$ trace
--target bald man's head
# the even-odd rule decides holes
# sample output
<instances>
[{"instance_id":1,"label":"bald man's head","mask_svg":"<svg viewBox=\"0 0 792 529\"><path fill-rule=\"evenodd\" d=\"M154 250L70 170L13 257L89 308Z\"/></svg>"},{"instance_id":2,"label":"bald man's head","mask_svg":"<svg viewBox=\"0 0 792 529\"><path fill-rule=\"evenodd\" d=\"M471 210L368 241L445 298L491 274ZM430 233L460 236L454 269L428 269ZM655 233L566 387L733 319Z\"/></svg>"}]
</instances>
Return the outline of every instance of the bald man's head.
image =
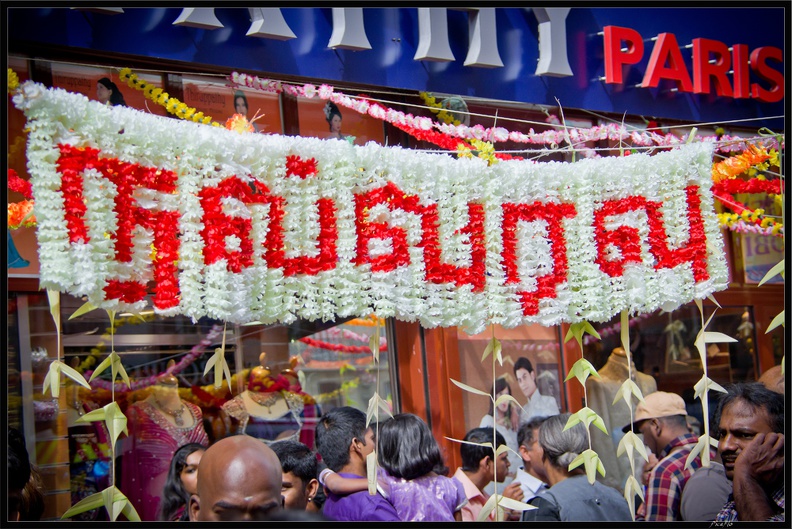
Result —
<instances>
[{"instance_id":1,"label":"bald man's head","mask_svg":"<svg viewBox=\"0 0 792 529\"><path fill-rule=\"evenodd\" d=\"M274 452L260 440L246 435L238 435L222 439L208 448L201 460L198 470L198 493L190 498L190 521L201 521L263 520L282 507L282 469L278 458Z\"/></svg>"},{"instance_id":2,"label":"bald man's head","mask_svg":"<svg viewBox=\"0 0 792 529\"><path fill-rule=\"evenodd\" d=\"M783 373L780 365L777 365L766 370L760 377L758 381L763 384L766 388L781 394L785 394L785 382Z\"/></svg>"}]
</instances>

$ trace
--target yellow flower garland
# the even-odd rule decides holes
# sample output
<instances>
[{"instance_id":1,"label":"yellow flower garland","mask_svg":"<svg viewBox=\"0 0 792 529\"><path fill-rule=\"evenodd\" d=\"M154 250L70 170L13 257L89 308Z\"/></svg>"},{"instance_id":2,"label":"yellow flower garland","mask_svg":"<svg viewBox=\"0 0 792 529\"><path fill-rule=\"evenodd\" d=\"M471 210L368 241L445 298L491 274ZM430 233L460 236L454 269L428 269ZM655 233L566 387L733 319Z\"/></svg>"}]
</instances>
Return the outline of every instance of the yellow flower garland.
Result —
<instances>
[{"instance_id":1,"label":"yellow flower garland","mask_svg":"<svg viewBox=\"0 0 792 529\"><path fill-rule=\"evenodd\" d=\"M719 213L718 216L719 221L722 226L730 227L739 222L755 224L759 221L759 226L764 229L771 228L773 235L778 235L783 227L783 223L775 221L769 217L764 216L765 211L758 207L755 211L744 210L740 214L734 213Z\"/></svg>"},{"instance_id":2,"label":"yellow flower garland","mask_svg":"<svg viewBox=\"0 0 792 529\"><path fill-rule=\"evenodd\" d=\"M188 120L195 122L220 127L219 123L213 121L211 117L207 116L193 108L188 106L177 99L169 96L169 94L162 89L154 86L138 78L137 74L132 73L131 68L123 68L119 73L119 78L127 82L130 87L143 92L146 98L164 107L170 113L181 119Z\"/></svg>"},{"instance_id":3,"label":"yellow flower garland","mask_svg":"<svg viewBox=\"0 0 792 529\"><path fill-rule=\"evenodd\" d=\"M7 77L8 77L7 92L10 94L16 91L19 86L19 79L17 74L10 68L7 69L8 74Z\"/></svg>"},{"instance_id":4,"label":"yellow flower garland","mask_svg":"<svg viewBox=\"0 0 792 529\"><path fill-rule=\"evenodd\" d=\"M451 114L444 109L441 104L437 102L434 96L426 92L419 92L419 95L426 105L430 107L431 112L435 113L439 119L448 124L460 125L461 121L455 119L452 114Z\"/></svg>"}]
</instances>

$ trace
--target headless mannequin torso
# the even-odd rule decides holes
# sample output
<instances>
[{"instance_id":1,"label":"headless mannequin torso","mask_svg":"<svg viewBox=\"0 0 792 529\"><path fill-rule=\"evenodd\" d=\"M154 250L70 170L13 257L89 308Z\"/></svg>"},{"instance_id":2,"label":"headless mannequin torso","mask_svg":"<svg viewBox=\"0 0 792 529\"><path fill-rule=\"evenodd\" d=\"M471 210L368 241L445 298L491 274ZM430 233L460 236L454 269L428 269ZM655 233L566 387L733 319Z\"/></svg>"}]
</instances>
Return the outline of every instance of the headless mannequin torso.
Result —
<instances>
[{"instance_id":1,"label":"headless mannequin torso","mask_svg":"<svg viewBox=\"0 0 792 529\"><path fill-rule=\"evenodd\" d=\"M587 388L588 406L601 416L610 435L606 435L597 428L591 428L591 437L592 447L598 454L606 471L606 476L600 480L604 483L621 491L630 472L630 465L625 455L617 458L616 453L619 441L623 435L621 428L630 422L630 411L624 401L620 400L613 404L616 393L628 377L628 360L623 348L619 347L613 350L606 363L598 372L601 378L589 377L586 384ZM653 377L637 371L633 364L631 372L633 380L638 386L644 396L657 390L657 384ZM635 463L636 479L640 480L643 461L639 455ZM637 404L635 398L632 402L633 415Z\"/></svg>"}]
</instances>

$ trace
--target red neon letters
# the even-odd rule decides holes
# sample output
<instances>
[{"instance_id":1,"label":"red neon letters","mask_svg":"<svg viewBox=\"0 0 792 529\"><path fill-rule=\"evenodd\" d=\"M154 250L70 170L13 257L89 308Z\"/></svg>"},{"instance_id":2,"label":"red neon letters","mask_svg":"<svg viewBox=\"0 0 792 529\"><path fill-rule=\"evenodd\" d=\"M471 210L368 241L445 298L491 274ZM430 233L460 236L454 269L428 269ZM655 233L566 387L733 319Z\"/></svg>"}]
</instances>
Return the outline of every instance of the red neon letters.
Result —
<instances>
[{"instance_id":1,"label":"red neon letters","mask_svg":"<svg viewBox=\"0 0 792 529\"><path fill-rule=\"evenodd\" d=\"M662 33L657 36L640 86L644 88L657 87L662 79L673 81L679 91L700 94L710 94L714 91L716 96L739 98L753 98L768 103L774 103L783 99L785 79L782 72L768 64L773 61L780 66L783 61L782 49L774 47L759 47L749 53L747 45L735 44L730 48L720 41L698 38L692 40L692 78L681 49L674 33ZM624 67L638 64L644 56L644 47L642 35L633 29L615 26L607 26L603 28L605 82L609 84L624 84ZM768 86L749 81L751 72ZM732 82L727 76L732 73Z\"/></svg>"},{"instance_id":2,"label":"red neon letters","mask_svg":"<svg viewBox=\"0 0 792 529\"><path fill-rule=\"evenodd\" d=\"M262 182L232 176L197 191L202 211L203 264L223 263L228 272L238 273L257 264L256 252L269 269L282 269L285 276L314 275L337 267L337 205L330 197L316 199L319 229L314 256L286 257L284 225L286 198L274 194ZM138 225L153 235L154 306L161 310L179 305L178 266L180 243L180 212L161 205L150 208L141 207L135 198L138 188L169 194L178 193L176 173L104 157L95 149L61 145L57 167L62 176L60 189L64 199L64 215L71 243L90 242L86 215L91 205L84 202L83 179L85 171L92 168L115 186L114 208L117 226L109 235L114 244L116 262L131 263L135 252L133 236ZM421 238L415 245L422 250L426 283L471 285L473 292L483 292L488 277L486 253L485 212L483 203L467 203L467 221L453 235L465 235L470 254L469 265L452 264L443 259L443 244L439 237L440 218L437 204L424 204L419 196L407 194L391 181L384 186L354 195L356 254L352 263L383 274L411 264L407 227L369 218L373 208L385 206L389 212L400 211L420 219ZM540 300L557 298L557 288L568 280L567 244L563 221L577 215L575 203L538 201L530 203L502 203L502 264L507 285L516 285L524 316L538 315ZM627 264L643 264L640 230L623 224L613 229L606 222L631 211L645 211L648 227L648 247L654 259L654 269L671 268L690 262L696 282L708 279L706 241L697 186L688 186L686 191L688 240L677 248L669 248L661 203L638 196L606 201L595 207L593 223L597 253L595 261L603 272L613 278L622 275ZM520 287L526 271L518 256L519 222L542 222L542 237L549 241L550 270L536 277L537 287L531 292ZM144 281L109 277L104 290L107 298L132 303L144 299L148 289ZM253 208L268 207L265 239L257 249L252 235L254 219L227 213L227 203ZM318 174L316 160L287 157L287 177L307 178ZM374 240L390 241L390 253L372 256L371 244Z\"/></svg>"}]
</instances>

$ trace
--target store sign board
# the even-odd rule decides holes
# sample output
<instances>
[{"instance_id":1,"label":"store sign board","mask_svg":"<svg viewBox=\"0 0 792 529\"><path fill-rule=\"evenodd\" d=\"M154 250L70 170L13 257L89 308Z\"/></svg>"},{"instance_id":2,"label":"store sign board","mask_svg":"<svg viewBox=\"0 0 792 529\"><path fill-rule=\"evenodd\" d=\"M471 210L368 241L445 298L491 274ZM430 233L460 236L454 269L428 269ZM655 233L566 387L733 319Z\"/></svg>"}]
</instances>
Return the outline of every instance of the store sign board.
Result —
<instances>
[{"instance_id":1,"label":"store sign board","mask_svg":"<svg viewBox=\"0 0 792 529\"><path fill-rule=\"evenodd\" d=\"M9 12L8 37L11 49L24 42L98 50L152 58L214 65L245 73L266 73L267 77L310 79L433 92L564 107L707 123L748 120L748 127L782 129L784 72L784 9L711 7L701 8L655 8L642 6L625 8L224 8L202 8L206 14L192 8L186 17L181 8L140 8L111 16L65 9L15 9ZM608 44L604 28L610 28Z\"/></svg>"},{"instance_id":2,"label":"store sign board","mask_svg":"<svg viewBox=\"0 0 792 529\"><path fill-rule=\"evenodd\" d=\"M639 86L643 88L656 88L662 79L675 82L678 92L709 94L737 99L752 98L768 103L775 103L784 99L785 85L783 73L783 52L779 47L763 46L749 52L748 45L736 44L730 47L718 40L695 38L688 48L692 48L692 78L683 56L683 51L673 33L662 33L651 39L654 43L643 79ZM605 66L605 82L611 84L623 84L623 67L641 62L645 52L644 40L640 33L630 28L607 25L603 30ZM750 71L765 81L768 86L749 81Z\"/></svg>"},{"instance_id":3,"label":"store sign board","mask_svg":"<svg viewBox=\"0 0 792 529\"><path fill-rule=\"evenodd\" d=\"M502 162L489 166L482 159L467 159L376 145L354 146L345 141L230 132L225 129L158 117L126 108L105 106L81 96L27 82L14 100L32 123L27 154L36 205L42 286L86 297L99 307L142 311L151 293L154 310L165 315L207 316L232 322L314 320L371 314L419 322L426 327L461 326L476 333L492 322L508 328L523 324L608 320L623 310L639 313L671 308L728 287L728 274L721 235L710 192L712 144L697 143L652 156L642 154L565 163Z\"/></svg>"}]
</instances>

